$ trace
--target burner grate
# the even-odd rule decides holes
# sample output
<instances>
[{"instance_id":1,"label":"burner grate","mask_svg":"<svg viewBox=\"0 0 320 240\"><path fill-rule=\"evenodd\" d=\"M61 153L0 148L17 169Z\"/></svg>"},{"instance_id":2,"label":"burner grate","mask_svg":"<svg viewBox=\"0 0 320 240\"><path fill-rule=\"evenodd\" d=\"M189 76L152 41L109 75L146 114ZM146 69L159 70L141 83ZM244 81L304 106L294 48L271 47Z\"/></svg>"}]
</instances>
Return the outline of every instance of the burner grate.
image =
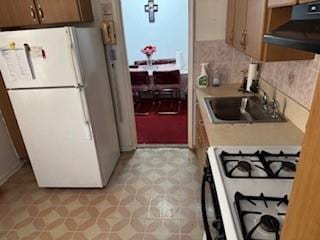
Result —
<instances>
[{"instance_id":1,"label":"burner grate","mask_svg":"<svg viewBox=\"0 0 320 240\"><path fill-rule=\"evenodd\" d=\"M266 151L262 151L261 154L262 158L267 162L268 166L272 171L274 176L274 178L286 178L290 179L294 178L294 175L296 171L296 167L300 156L300 151L296 154L287 154L282 151L281 150L279 154L276 154L270 153Z\"/></svg>"},{"instance_id":2,"label":"burner grate","mask_svg":"<svg viewBox=\"0 0 320 240\"><path fill-rule=\"evenodd\" d=\"M278 219L286 215L285 213L277 211L279 209L272 209L274 212L272 216L270 213L270 207L274 205L278 207L282 205L288 206L288 199L287 195L282 198L266 197L262 194L259 196L246 196L238 192L235 195L235 204L240 220L240 224L242 233L245 240L260 240L265 239L272 240L276 240L280 239L281 223L282 222ZM251 205L254 209L260 206L259 211L247 210L243 207L244 203ZM250 223L246 222L246 218L252 220ZM264 208L260 207L261 203ZM257 220L255 221L251 219Z\"/></svg>"},{"instance_id":3,"label":"burner grate","mask_svg":"<svg viewBox=\"0 0 320 240\"><path fill-rule=\"evenodd\" d=\"M293 179L295 174L297 164L300 156L300 151L296 154L287 154L282 151L278 154L270 153L266 151L257 151L254 153L243 153L241 150L237 153L229 153L223 150L219 156L222 162L224 170L226 176L230 178L274 178L289 179Z\"/></svg>"}]
</instances>

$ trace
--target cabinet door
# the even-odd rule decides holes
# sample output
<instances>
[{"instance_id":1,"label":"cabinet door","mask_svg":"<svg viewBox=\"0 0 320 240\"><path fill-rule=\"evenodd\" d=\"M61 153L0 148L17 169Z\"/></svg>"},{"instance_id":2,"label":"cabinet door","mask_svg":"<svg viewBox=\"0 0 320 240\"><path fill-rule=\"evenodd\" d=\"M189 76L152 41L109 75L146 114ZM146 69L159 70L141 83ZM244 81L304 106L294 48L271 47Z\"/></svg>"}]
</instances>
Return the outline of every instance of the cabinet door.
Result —
<instances>
[{"instance_id":1,"label":"cabinet door","mask_svg":"<svg viewBox=\"0 0 320 240\"><path fill-rule=\"evenodd\" d=\"M287 6L292 6L297 4L297 0L268 0L268 8L282 7Z\"/></svg>"},{"instance_id":2,"label":"cabinet door","mask_svg":"<svg viewBox=\"0 0 320 240\"><path fill-rule=\"evenodd\" d=\"M38 13L40 19L42 24L63 23L86 21L88 21L91 19L87 19L87 12L92 12L91 5L88 1L72 0L35 0Z\"/></svg>"},{"instance_id":3,"label":"cabinet door","mask_svg":"<svg viewBox=\"0 0 320 240\"><path fill-rule=\"evenodd\" d=\"M301 4L305 3L314 2L316 0L299 0L300 5Z\"/></svg>"},{"instance_id":4,"label":"cabinet door","mask_svg":"<svg viewBox=\"0 0 320 240\"><path fill-rule=\"evenodd\" d=\"M39 23L36 11L33 0L0 0L0 27L4 28L7 27L11 27L26 26L35 25Z\"/></svg>"},{"instance_id":5,"label":"cabinet door","mask_svg":"<svg viewBox=\"0 0 320 240\"><path fill-rule=\"evenodd\" d=\"M250 56L256 59L261 59L264 44L263 39L265 18L267 6L267 0L248 0L247 11L246 27L245 46L245 53Z\"/></svg>"},{"instance_id":6,"label":"cabinet door","mask_svg":"<svg viewBox=\"0 0 320 240\"><path fill-rule=\"evenodd\" d=\"M4 0L0 0L0 6L1 4L0 11L0 27L8 27L13 24L11 23L13 22L12 15L11 16L12 11L10 1L8 4L8 1Z\"/></svg>"},{"instance_id":7,"label":"cabinet door","mask_svg":"<svg viewBox=\"0 0 320 240\"><path fill-rule=\"evenodd\" d=\"M226 37L226 43L232 45L233 45L234 37L234 24L235 14L236 0L228 0L227 18L227 22Z\"/></svg>"},{"instance_id":8,"label":"cabinet door","mask_svg":"<svg viewBox=\"0 0 320 240\"><path fill-rule=\"evenodd\" d=\"M202 143L200 135L200 129L199 122L200 114L199 103L196 103L196 147L195 145L196 154L199 165L200 166L201 166L200 161L201 163L202 155L202 151L201 151L203 143Z\"/></svg>"},{"instance_id":9,"label":"cabinet door","mask_svg":"<svg viewBox=\"0 0 320 240\"><path fill-rule=\"evenodd\" d=\"M318 76L318 83L314 95L312 107L310 113L299 162L289 203L289 206L286 217L284 227L281 234L281 240L318 240L320 235L320 220L319 216L320 208L320 193L319 189L320 175L320 164L319 166L320 158L320 130L319 126L320 118L320 75Z\"/></svg>"},{"instance_id":10,"label":"cabinet door","mask_svg":"<svg viewBox=\"0 0 320 240\"><path fill-rule=\"evenodd\" d=\"M246 26L246 22L247 8L248 0L237 0L236 3L235 13L234 26L234 40L233 44L236 49L243 51L245 50L245 40Z\"/></svg>"},{"instance_id":11,"label":"cabinet door","mask_svg":"<svg viewBox=\"0 0 320 240\"><path fill-rule=\"evenodd\" d=\"M200 109L199 104L197 104L196 109L196 138L197 136L196 142L197 140L196 152L198 160L198 163L201 168L205 165L206 161L207 153L207 151L209 147L209 143L205 128L203 119L201 113Z\"/></svg>"}]
</instances>

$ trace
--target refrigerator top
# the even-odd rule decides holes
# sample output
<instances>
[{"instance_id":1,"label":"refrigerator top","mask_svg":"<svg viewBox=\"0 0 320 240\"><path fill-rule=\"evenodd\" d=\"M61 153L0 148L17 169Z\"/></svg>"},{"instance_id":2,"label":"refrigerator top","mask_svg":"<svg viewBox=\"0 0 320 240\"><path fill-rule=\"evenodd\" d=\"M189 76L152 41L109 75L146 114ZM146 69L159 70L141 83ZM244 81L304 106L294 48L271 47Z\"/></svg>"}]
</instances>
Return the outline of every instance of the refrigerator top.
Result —
<instances>
[{"instance_id":1,"label":"refrigerator top","mask_svg":"<svg viewBox=\"0 0 320 240\"><path fill-rule=\"evenodd\" d=\"M7 89L49 88L60 87L74 87L83 85L79 55L79 50L77 43L76 29L65 27L63 28L57 28L30 30L13 31L0 33L0 67L4 80Z\"/></svg>"}]
</instances>

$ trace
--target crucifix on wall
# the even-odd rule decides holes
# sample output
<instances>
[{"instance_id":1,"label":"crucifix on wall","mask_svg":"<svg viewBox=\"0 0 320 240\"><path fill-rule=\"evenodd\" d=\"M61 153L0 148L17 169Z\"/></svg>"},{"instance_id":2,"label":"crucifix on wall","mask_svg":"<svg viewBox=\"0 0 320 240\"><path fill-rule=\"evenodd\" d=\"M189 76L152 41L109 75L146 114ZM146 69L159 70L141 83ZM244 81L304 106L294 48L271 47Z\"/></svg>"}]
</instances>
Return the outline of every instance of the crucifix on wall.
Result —
<instances>
[{"instance_id":1,"label":"crucifix on wall","mask_svg":"<svg viewBox=\"0 0 320 240\"><path fill-rule=\"evenodd\" d=\"M145 12L148 12L149 14L149 21L150 23L154 23L155 21L155 12L158 12L158 4L156 4L155 5L154 0L148 0L148 4L144 6L145 8Z\"/></svg>"}]
</instances>

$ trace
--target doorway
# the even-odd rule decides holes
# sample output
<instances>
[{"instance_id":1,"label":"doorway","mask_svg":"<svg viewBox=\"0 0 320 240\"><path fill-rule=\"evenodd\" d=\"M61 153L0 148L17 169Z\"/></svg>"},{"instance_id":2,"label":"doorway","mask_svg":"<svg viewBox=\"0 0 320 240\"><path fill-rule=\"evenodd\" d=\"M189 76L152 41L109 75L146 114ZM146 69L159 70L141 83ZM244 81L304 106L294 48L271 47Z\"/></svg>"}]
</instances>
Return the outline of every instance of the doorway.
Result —
<instances>
[{"instance_id":1,"label":"doorway","mask_svg":"<svg viewBox=\"0 0 320 240\"><path fill-rule=\"evenodd\" d=\"M184 145L188 144L188 89L189 63L189 0L177 1L172 2L164 0L141 0L132 2L131 0L121 0L122 21L123 23L128 62L131 80L131 87L134 107L137 138L138 145L143 145L148 144L155 145L159 144L166 145L172 144L177 145Z\"/></svg>"}]
</instances>

